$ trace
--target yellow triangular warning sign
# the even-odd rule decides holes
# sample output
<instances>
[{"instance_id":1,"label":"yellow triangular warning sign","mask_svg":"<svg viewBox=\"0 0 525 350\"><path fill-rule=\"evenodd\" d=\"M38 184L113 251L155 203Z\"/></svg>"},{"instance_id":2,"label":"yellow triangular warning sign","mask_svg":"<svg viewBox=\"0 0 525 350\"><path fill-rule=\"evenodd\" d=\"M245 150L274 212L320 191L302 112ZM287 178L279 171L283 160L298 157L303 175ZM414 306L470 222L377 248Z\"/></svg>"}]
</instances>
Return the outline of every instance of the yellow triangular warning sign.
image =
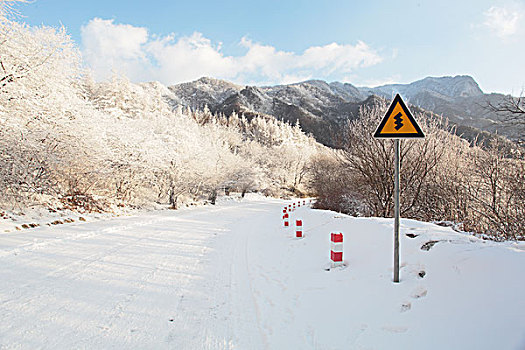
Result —
<instances>
[{"instance_id":1,"label":"yellow triangular warning sign","mask_svg":"<svg viewBox=\"0 0 525 350\"><path fill-rule=\"evenodd\" d=\"M376 138L423 138L424 135L419 126L413 117L399 94L397 94L387 112L373 136Z\"/></svg>"}]
</instances>

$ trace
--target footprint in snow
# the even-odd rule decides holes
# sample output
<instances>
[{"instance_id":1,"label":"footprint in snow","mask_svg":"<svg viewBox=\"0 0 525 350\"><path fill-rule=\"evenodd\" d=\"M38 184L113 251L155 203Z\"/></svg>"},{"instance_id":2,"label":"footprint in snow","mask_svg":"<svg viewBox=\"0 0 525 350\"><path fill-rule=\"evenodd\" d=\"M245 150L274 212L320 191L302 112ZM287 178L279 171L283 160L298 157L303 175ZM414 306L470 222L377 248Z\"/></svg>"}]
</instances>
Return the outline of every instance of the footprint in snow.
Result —
<instances>
[{"instance_id":1,"label":"footprint in snow","mask_svg":"<svg viewBox=\"0 0 525 350\"><path fill-rule=\"evenodd\" d=\"M428 292L424 287L420 286L419 286L412 292L411 297L414 299L418 299L422 298L426 296Z\"/></svg>"},{"instance_id":2,"label":"footprint in snow","mask_svg":"<svg viewBox=\"0 0 525 350\"><path fill-rule=\"evenodd\" d=\"M439 242L440 241L435 241L431 240L422 245L420 249L425 251L429 251L435 244Z\"/></svg>"},{"instance_id":3,"label":"footprint in snow","mask_svg":"<svg viewBox=\"0 0 525 350\"><path fill-rule=\"evenodd\" d=\"M410 310L411 308L411 303L409 302L405 302L401 305L400 312L405 312Z\"/></svg>"}]
</instances>

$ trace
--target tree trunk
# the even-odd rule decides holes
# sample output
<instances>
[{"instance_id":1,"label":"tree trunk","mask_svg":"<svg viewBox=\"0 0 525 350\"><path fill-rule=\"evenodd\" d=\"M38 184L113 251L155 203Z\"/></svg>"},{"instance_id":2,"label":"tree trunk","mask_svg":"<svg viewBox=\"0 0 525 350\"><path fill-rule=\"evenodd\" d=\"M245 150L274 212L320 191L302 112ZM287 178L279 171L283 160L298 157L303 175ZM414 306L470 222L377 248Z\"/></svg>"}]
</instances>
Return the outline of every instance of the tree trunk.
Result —
<instances>
[{"instance_id":1,"label":"tree trunk","mask_svg":"<svg viewBox=\"0 0 525 350\"><path fill-rule=\"evenodd\" d=\"M212 205L215 205L216 203L217 194L217 190L213 190L210 195L209 199L210 199Z\"/></svg>"},{"instance_id":2,"label":"tree trunk","mask_svg":"<svg viewBox=\"0 0 525 350\"><path fill-rule=\"evenodd\" d=\"M173 188L172 187L169 191L169 199L170 209L172 209L176 210L177 208L177 197L179 197L175 195L175 192Z\"/></svg>"}]
</instances>

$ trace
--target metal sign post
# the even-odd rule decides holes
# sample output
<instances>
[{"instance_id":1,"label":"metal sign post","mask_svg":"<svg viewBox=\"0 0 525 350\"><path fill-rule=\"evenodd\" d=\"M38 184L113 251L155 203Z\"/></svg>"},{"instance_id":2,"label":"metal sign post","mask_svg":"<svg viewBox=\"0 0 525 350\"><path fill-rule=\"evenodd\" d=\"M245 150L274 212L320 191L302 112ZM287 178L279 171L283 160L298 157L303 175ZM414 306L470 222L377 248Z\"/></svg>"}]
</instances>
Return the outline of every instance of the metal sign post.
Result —
<instances>
[{"instance_id":1,"label":"metal sign post","mask_svg":"<svg viewBox=\"0 0 525 350\"><path fill-rule=\"evenodd\" d=\"M381 138L394 139L394 155L395 159L394 184L394 271L393 282L399 283L399 242L400 220L400 148L401 138L424 138L424 135L417 123L401 98L399 94L397 94L383 119L374 134L374 138Z\"/></svg>"},{"instance_id":2,"label":"metal sign post","mask_svg":"<svg viewBox=\"0 0 525 350\"><path fill-rule=\"evenodd\" d=\"M400 216L400 198L399 200L400 192L400 139L395 139L394 142L395 160L394 189L395 196L394 201L394 245L394 273L393 282L398 283L399 281L399 238Z\"/></svg>"}]
</instances>

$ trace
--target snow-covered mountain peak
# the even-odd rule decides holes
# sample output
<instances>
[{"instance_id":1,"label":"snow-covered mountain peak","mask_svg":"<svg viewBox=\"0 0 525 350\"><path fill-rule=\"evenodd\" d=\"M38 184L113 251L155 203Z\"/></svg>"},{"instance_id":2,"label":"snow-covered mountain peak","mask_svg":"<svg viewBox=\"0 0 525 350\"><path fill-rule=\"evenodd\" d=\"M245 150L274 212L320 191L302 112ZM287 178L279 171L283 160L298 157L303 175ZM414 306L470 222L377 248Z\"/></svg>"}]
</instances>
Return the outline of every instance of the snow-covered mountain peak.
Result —
<instances>
[{"instance_id":1,"label":"snow-covered mountain peak","mask_svg":"<svg viewBox=\"0 0 525 350\"><path fill-rule=\"evenodd\" d=\"M423 93L447 99L448 98L473 97L484 95L477 82L471 76L463 75L456 75L458 76L429 77L407 84L389 84L373 88L359 88L362 93L369 94L374 93L391 99L397 93L401 93L406 99L413 99Z\"/></svg>"},{"instance_id":2,"label":"snow-covered mountain peak","mask_svg":"<svg viewBox=\"0 0 525 350\"><path fill-rule=\"evenodd\" d=\"M192 84L197 85L201 87L205 86L209 86L210 88L219 89L229 88L239 90L243 88L243 86L235 84L231 82L224 80L214 78L210 77L202 77L197 80L193 82L187 83L188 84Z\"/></svg>"},{"instance_id":3,"label":"snow-covered mountain peak","mask_svg":"<svg viewBox=\"0 0 525 350\"><path fill-rule=\"evenodd\" d=\"M469 97L482 95L483 93L476 81L471 76L465 75L456 75L458 76L428 77L410 84L425 90L434 91L449 97Z\"/></svg>"},{"instance_id":4,"label":"snow-covered mountain peak","mask_svg":"<svg viewBox=\"0 0 525 350\"><path fill-rule=\"evenodd\" d=\"M227 81L208 77L204 77L192 82L182 83L168 87L179 99L181 104L195 108L202 108L206 105L209 106L213 106L223 101L230 95L240 92L244 87Z\"/></svg>"},{"instance_id":5,"label":"snow-covered mountain peak","mask_svg":"<svg viewBox=\"0 0 525 350\"><path fill-rule=\"evenodd\" d=\"M228 115L233 112L255 115L265 114L294 123L299 120L304 130L314 135L321 142L327 145L331 145L333 130L339 129L349 120L357 117L360 107L364 105L368 106L376 104L373 95L390 100L399 92L407 103L447 117L453 123L464 126L472 136L475 132L472 127L490 131L498 130L498 124L491 122L498 117L487 113L482 106L487 104L486 100L490 98L492 104L497 104L503 95L486 96L472 77L467 75L456 76L429 77L407 84L390 84L373 88L357 87L349 83L334 82L328 83L321 80L309 80L292 84L271 86L243 86L217 79L205 77L193 82L173 86L169 89L175 96L171 97L172 105L180 104L194 108L203 108L206 104L211 111ZM478 118L482 113L485 118Z\"/></svg>"}]
</instances>

